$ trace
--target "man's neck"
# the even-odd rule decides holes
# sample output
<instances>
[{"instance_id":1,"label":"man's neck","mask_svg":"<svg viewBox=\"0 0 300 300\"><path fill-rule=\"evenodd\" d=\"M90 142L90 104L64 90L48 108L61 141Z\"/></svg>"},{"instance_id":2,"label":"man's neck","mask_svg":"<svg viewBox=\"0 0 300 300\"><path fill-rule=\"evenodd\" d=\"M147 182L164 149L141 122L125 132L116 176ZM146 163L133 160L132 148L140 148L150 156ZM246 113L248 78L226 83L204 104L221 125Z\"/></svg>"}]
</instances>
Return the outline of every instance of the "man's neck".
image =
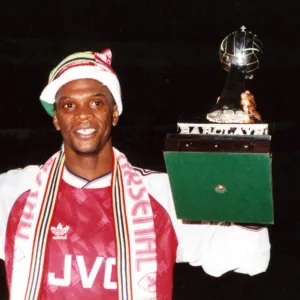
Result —
<instances>
[{"instance_id":1,"label":"man's neck","mask_svg":"<svg viewBox=\"0 0 300 300\"><path fill-rule=\"evenodd\" d=\"M76 153L72 150L68 148L65 149L65 163L68 169L75 174L79 176L87 179L92 180L107 173L112 171L112 167L113 151L111 142L108 142L101 150L97 155L80 155Z\"/></svg>"}]
</instances>

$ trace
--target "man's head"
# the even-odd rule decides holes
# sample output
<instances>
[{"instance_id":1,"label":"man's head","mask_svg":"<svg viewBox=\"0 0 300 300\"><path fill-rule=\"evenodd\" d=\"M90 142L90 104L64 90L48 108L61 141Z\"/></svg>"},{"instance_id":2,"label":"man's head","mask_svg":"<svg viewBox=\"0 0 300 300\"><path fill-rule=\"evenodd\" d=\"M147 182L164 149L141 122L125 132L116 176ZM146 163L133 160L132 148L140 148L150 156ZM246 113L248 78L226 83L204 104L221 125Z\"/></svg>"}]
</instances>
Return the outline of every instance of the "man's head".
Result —
<instances>
[{"instance_id":1,"label":"man's head","mask_svg":"<svg viewBox=\"0 0 300 300\"><path fill-rule=\"evenodd\" d=\"M56 94L55 101L56 99L53 121L55 128L61 131L63 138L66 152L71 151L81 155L97 155L104 147L111 138L111 130L112 126L116 126L119 118L118 109L108 88L97 80L91 79L77 79L69 82L62 86Z\"/></svg>"},{"instance_id":2,"label":"man's head","mask_svg":"<svg viewBox=\"0 0 300 300\"><path fill-rule=\"evenodd\" d=\"M111 146L111 128L117 124L119 115L122 111L122 107L120 87L118 79L114 72L110 67L111 57L111 53L109 49L100 53L90 52L76 53L67 57L51 72L48 84L41 94L40 99L44 107L49 114L53 116L53 123L57 130L60 130L64 140L64 144L66 152L71 151L77 154L84 155L97 155L105 145Z\"/></svg>"}]
</instances>

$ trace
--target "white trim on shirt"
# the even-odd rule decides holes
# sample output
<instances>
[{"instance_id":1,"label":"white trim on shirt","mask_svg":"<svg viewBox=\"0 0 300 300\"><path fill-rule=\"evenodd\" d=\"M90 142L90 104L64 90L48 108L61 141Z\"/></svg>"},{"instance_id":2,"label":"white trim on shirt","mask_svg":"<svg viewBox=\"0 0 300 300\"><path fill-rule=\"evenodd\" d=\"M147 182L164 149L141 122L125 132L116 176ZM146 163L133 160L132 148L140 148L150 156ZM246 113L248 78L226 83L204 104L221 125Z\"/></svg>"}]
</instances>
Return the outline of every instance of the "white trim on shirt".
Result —
<instances>
[{"instance_id":1,"label":"white trim on shirt","mask_svg":"<svg viewBox=\"0 0 300 300\"><path fill-rule=\"evenodd\" d=\"M65 182L75 187L80 188L86 188L90 189L95 188L102 188L107 187L111 185L111 172L108 173L102 176L96 178L92 180L89 180L78 176L72 172L66 167L64 167L63 173L62 177Z\"/></svg>"}]
</instances>

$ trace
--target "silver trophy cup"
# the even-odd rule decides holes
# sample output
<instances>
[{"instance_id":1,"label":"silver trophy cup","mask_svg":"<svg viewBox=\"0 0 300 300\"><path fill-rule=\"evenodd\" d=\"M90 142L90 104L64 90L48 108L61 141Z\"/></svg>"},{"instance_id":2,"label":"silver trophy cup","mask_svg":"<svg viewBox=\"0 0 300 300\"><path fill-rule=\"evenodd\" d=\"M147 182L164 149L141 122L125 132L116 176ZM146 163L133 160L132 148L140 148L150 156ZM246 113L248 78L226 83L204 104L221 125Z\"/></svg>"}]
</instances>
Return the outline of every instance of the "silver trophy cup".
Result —
<instances>
[{"instance_id":1,"label":"silver trophy cup","mask_svg":"<svg viewBox=\"0 0 300 300\"><path fill-rule=\"evenodd\" d=\"M215 106L210 110L206 117L210 122L219 123L243 123L248 121L250 116L241 109L240 101L241 93L245 91L246 88L245 83L246 79L252 79L254 71L258 69L260 64L260 60L263 53L263 45L257 36L246 30L246 29L243 25L239 31L235 31L224 38L221 44L219 52L219 57L221 65L228 73L227 79L219 100Z\"/></svg>"}]
</instances>

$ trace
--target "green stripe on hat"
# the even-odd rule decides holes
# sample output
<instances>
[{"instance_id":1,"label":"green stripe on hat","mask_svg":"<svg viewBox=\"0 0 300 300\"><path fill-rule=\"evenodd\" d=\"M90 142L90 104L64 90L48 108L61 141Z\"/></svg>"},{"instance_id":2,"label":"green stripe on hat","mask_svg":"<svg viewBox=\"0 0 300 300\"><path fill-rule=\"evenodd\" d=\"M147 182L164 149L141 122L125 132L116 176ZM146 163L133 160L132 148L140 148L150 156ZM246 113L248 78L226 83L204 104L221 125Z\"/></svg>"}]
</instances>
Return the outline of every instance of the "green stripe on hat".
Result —
<instances>
[{"instance_id":1,"label":"green stripe on hat","mask_svg":"<svg viewBox=\"0 0 300 300\"><path fill-rule=\"evenodd\" d=\"M54 115L54 104L51 104L41 100L41 103L43 107L50 116L53 117Z\"/></svg>"}]
</instances>

